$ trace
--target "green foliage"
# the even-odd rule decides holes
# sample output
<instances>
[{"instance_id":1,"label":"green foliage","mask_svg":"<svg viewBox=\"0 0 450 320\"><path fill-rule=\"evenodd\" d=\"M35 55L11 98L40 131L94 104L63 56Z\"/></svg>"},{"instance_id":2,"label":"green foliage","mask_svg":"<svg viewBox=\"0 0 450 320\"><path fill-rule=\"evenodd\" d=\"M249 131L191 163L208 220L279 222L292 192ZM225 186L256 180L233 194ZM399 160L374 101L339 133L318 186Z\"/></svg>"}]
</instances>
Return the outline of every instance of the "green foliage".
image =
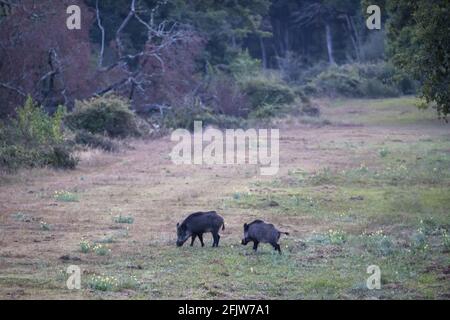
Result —
<instances>
[{"instance_id":1,"label":"green foliage","mask_svg":"<svg viewBox=\"0 0 450 320\"><path fill-rule=\"evenodd\" d=\"M450 112L450 76L449 72L450 66L450 41L448 23L448 18L450 14L450 2L446 0L431 1L423 0L401 0L388 2L388 9L390 17L388 24L388 34L389 52L393 62L399 67L410 74L421 83L420 95L428 103L435 102L438 114L445 118Z\"/></svg>"},{"instance_id":2,"label":"green foliage","mask_svg":"<svg viewBox=\"0 0 450 320\"><path fill-rule=\"evenodd\" d=\"M94 275L88 281L88 287L94 290L102 291L106 292L107 291L112 291L117 289L119 285L119 282L117 278L112 276Z\"/></svg>"},{"instance_id":3,"label":"green foliage","mask_svg":"<svg viewBox=\"0 0 450 320\"><path fill-rule=\"evenodd\" d=\"M17 110L17 119L15 122L22 138L30 143L39 145L48 144L59 143L63 141L62 124L62 119L65 113L65 108L60 106L53 117L48 116L42 108L35 106L31 97L28 97L23 107Z\"/></svg>"},{"instance_id":4,"label":"green foliage","mask_svg":"<svg viewBox=\"0 0 450 320\"><path fill-rule=\"evenodd\" d=\"M79 199L77 195L71 192L67 191L55 191L54 195L54 199L57 201L62 202L78 202Z\"/></svg>"},{"instance_id":5,"label":"green foliage","mask_svg":"<svg viewBox=\"0 0 450 320\"><path fill-rule=\"evenodd\" d=\"M252 77L257 76L261 69L261 63L259 60L252 58L247 50L240 53L233 59L229 65L230 73L238 80L244 77Z\"/></svg>"},{"instance_id":6,"label":"green foliage","mask_svg":"<svg viewBox=\"0 0 450 320\"><path fill-rule=\"evenodd\" d=\"M281 105L286 104L286 105L294 103L296 98L295 94L292 89L288 86L280 82L276 82L270 79L262 77L258 77L247 81L242 84L243 91L247 96L251 105L253 111L264 106L269 105Z\"/></svg>"},{"instance_id":7,"label":"green foliage","mask_svg":"<svg viewBox=\"0 0 450 320\"><path fill-rule=\"evenodd\" d=\"M384 256L391 255L394 251L394 244L392 238L384 233L382 229L375 232L368 234L364 234L358 237L358 242L360 242L363 246L366 249L370 252L378 256Z\"/></svg>"},{"instance_id":8,"label":"green foliage","mask_svg":"<svg viewBox=\"0 0 450 320\"><path fill-rule=\"evenodd\" d=\"M441 234L442 232L442 239L445 253L446 252L450 252L450 237L446 229L442 229Z\"/></svg>"},{"instance_id":9,"label":"green foliage","mask_svg":"<svg viewBox=\"0 0 450 320\"><path fill-rule=\"evenodd\" d=\"M96 97L89 100L76 102L76 109L65 117L65 123L73 130L84 130L92 134L104 134L114 138L124 138L132 136L136 137L141 134L139 130L137 117L130 109L129 103L126 99L112 95L107 95L100 97Z\"/></svg>"},{"instance_id":10,"label":"green foliage","mask_svg":"<svg viewBox=\"0 0 450 320\"><path fill-rule=\"evenodd\" d=\"M93 134L87 131L83 130L78 130L75 135L74 141L78 144L86 146L93 148L101 149L110 152L114 152L118 150L118 146L116 142L114 142L111 138L98 134Z\"/></svg>"},{"instance_id":11,"label":"green foliage","mask_svg":"<svg viewBox=\"0 0 450 320\"><path fill-rule=\"evenodd\" d=\"M90 252L92 247L92 245L89 241L85 240L82 240L80 243L80 250L81 252L86 254Z\"/></svg>"},{"instance_id":12,"label":"green foliage","mask_svg":"<svg viewBox=\"0 0 450 320\"><path fill-rule=\"evenodd\" d=\"M334 230L330 229L327 234L328 240L330 244L337 244L337 245L345 243L347 240L347 234L344 232L340 230Z\"/></svg>"},{"instance_id":13,"label":"green foliage","mask_svg":"<svg viewBox=\"0 0 450 320\"><path fill-rule=\"evenodd\" d=\"M114 222L116 223L123 224L133 224L134 222L134 218L130 216L125 216L119 215L114 218Z\"/></svg>"},{"instance_id":14,"label":"green foliage","mask_svg":"<svg viewBox=\"0 0 450 320\"><path fill-rule=\"evenodd\" d=\"M50 231L51 229L50 225L47 223L43 221L41 221L40 224L40 229L43 231Z\"/></svg>"},{"instance_id":15,"label":"green foliage","mask_svg":"<svg viewBox=\"0 0 450 320\"><path fill-rule=\"evenodd\" d=\"M164 126L168 128L176 128L174 129L182 128L194 131L194 121L202 121L204 126L212 125L213 126L217 126L223 128L235 128L243 126L243 120L239 118L222 114L215 113L212 109L208 108L201 103L199 99L193 98L185 100L182 105L174 107L164 119Z\"/></svg>"},{"instance_id":16,"label":"green foliage","mask_svg":"<svg viewBox=\"0 0 450 320\"><path fill-rule=\"evenodd\" d=\"M30 96L24 106L17 109L17 118L4 123L0 125L0 168L10 171L14 171L22 167L35 167L52 166L56 168L74 169L78 161L72 154L72 147L68 144L64 143L64 136L62 128L62 120L65 114L65 108L60 106L53 116L46 114L42 108L35 106Z\"/></svg>"},{"instance_id":17,"label":"green foliage","mask_svg":"<svg viewBox=\"0 0 450 320\"><path fill-rule=\"evenodd\" d=\"M389 97L395 97L401 94L410 94L415 92L416 88L416 84L411 79L388 64L384 63L377 63L375 64L356 64L337 66L332 66L326 69L313 78L303 89L306 92L312 94L335 96L376 98Z\"/></svg>"},{"instance_id":18,"label":"green foliage","mask_svg":"<svg viewBox=\"0 0 450 320\"><path fill-rule=\"evenodd\" d=\"M229 64L232 59L240 52L242 43L246 42L246 39L254 37L269 37L271 33L262 30L262 23L265 16L266 18L272 1L267 0L239 1L217 1L213 0L199 1L172 0L166 8L168 16L177 21L191 25L205 35L208 40L206 47L204 59L214 65L223 64Z\"/></svg>"}]
</instances>

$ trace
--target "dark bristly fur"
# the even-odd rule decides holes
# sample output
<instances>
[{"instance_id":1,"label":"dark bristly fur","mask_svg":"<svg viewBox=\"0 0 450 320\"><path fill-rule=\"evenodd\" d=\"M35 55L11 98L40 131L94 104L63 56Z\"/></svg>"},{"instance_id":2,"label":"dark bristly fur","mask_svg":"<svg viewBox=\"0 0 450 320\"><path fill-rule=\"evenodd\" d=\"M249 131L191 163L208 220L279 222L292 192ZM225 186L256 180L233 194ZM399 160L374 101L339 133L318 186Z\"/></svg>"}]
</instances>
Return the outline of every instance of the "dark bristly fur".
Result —
<instances>
[{"instance_id":1,"label":"dark bristly fur","mask_svg":"<svg viewBox=\"0 0 450 320\"><path fill-rule=\"evenodd\" d=\"M246 245L250 242L253 242L253 248L256 252L259 244L260 243L267 243L271 244L274 248L276 250L281 254L281 248L278 242L280 238L281 234L289 235L289 233L277 230L273 224L268 224L261 220L256 220L249 224L244 224L244 237L242 241L242 245Z\"/></svg>"},{"instance_id":2,"label":"dark bristly fur","mask_svg":"<svg viewBox=\"0 0 450 320\"><path fill-rule=\"evenodd\" d=\"M191 245L192 247L197 236L201 242L202 248L204 245L203 238L203 234L206 233L211 232L213 236L213 247L218 247L220 238L219 232L222 227L223 231L225 228L224 219L214 211L207 212L197 212L190 215L180 224L179 222L177 225L177 246L182 246L189 237L192 237Z\"/></svg>"}]
</instances>

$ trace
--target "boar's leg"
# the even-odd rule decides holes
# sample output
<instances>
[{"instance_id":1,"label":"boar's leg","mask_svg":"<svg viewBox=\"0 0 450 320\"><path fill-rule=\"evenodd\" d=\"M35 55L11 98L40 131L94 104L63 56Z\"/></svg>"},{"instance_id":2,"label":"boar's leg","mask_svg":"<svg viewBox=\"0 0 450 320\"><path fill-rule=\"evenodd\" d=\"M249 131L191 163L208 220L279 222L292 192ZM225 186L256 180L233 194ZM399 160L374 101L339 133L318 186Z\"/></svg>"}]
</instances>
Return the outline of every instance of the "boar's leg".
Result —
<instances>
[{"instance_id":1,"label":"boar's leg","mask_svg":"<svg viewBox=\"0 0 450 320\"><path fill-rule=\"evenodd\" d=\"M275 250L279 252L279 254L282 254L280 245L276 243L271 243L271 244L274 248Z\"/></svg>"},{"instance_id":2,"label":"boar's leg","mask_svg":"<svg viewBox=\"0 0 450 320\"><path fill-rule=\"evenodd\" d=\"M197 234L193 234L192 236L191 245L190 244L191 248L194 244L194 242L197 236Z\"/></svg>"},{"instance_id":3,"label":"boar's leg","mask_svg":"<svg viewBox=\"0 0 450 320\"><path fill-rule=\"evenodd\" d=\"M205 246L203 240L203 234L199 234L197 235L201 243L201 246L204 247Z\"/></svg>"},{"instance_id":4,"label":"boar's leg","mask_svg":"<svg viewBox=\"0 0 450 320\"><path fill-rule=\"evenodd\" d=\"M219 236L218 232L214 232L212 233L213 237L213 247L218 247L220 238L220 234Z\"/></svg>"},{"instance_id":5,"label":"boar's leg","mask_svg":"<svg viewBox=\"0 0 450 320\"><path fill-rule=\"evenodd\" d=\"M253 249L255 252L256 252L258 248L259 242L255 240L254 242Z\"/></svg>"}]
</instances>

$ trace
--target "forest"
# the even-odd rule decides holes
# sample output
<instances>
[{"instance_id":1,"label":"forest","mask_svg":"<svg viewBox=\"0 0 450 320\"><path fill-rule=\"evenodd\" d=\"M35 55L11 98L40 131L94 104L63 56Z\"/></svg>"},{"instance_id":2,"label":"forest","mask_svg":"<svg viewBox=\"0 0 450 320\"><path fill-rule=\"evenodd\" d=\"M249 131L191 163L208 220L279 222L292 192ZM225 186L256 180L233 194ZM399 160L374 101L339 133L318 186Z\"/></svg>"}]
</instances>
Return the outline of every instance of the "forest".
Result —
<instances>
[{"instance_id":1,"label":"forest","mask_svg":"<svg viewBox=\"0 0 450 320\"><path fill-rule=\"evenodd\" d=\"M450 111L450 1L441 0L0 0L0 298L67 298L234 299L367 299L449 299L450 164L448 118ZM170 163L171 133L180 128L192 132L200 120L204 128L253 130L280 129L279 170L275 177L261 177L249 163L231 167L207 164L187 166ZM214 209L223 214L228 229L223 230L223 250L175 247L175 226L189 212ZM248 253L237 237L248 217L272 221L290 236L281 237L280 258L263 246L261 255ZM79 263L86 271L81 293L66 290L61 268ZM382 290L365 290L366 267L375 264L383 269ZM205 269L193 270L187 266L205 265ZM368 26L379 20L379 29Z\"/></svg>"}]
</instances>

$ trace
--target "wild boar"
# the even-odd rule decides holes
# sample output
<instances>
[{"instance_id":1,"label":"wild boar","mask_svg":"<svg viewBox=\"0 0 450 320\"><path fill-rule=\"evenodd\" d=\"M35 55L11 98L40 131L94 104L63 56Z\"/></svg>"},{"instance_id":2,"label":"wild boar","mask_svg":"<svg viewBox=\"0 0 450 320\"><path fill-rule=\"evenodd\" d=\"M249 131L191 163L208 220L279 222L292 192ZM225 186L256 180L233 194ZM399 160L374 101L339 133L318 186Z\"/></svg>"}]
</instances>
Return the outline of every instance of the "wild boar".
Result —
<instances>
[{"instance_id":1,"label":"wild boar","mask_svg":"<svg viewBox=\"0 0 450 320\"><path fill-rule=\"evenodd\" d=\"M253 250L257 251L259 243L268 243L272 245L276 251L278 251L281 255L281 249L278 243L281 234L289 235L289 232L282 232L276 229L273 224L268 224L261 220L256 220L249 224L244 224L244 237L242 240L242 245L246 245L250 242L253 242Z\"/></svg>"},{"instance_id":2,"label":"wild boar","mask_svg":"<svg viewBox=\"0 0 450 320\"><path fill-rule=\"evenodd\" d=\"M203 235L205 233L211 232L213 237L213 247L218 247L220 238L219 232L222 227L223 231L225 228L224 219L214 211L208 212L197 212L190 215L180 224L179 222L177 225L177 246L180 247L186 242L189 237L192 237L191 245L192 247L197 236L201 243L204 248Z\"/></svg>"}]
</instances>

